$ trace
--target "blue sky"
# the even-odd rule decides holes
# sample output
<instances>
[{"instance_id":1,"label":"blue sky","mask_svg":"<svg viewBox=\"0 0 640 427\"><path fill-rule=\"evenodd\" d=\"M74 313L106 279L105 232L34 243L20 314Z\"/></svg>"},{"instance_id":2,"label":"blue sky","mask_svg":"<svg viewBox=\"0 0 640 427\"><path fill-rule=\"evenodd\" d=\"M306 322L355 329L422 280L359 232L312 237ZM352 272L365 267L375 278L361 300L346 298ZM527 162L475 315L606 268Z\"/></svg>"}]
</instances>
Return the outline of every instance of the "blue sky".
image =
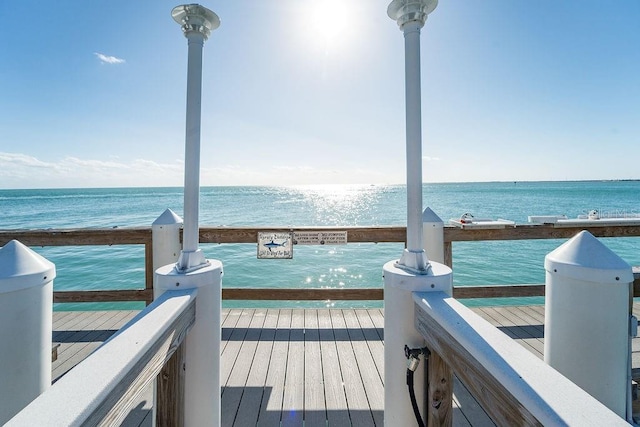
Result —
<instances>
[{"instance_id":1,"label":"blue sky","mask_svg":"<svg viewBox=\"0 0 640 427\"><path fill-rule=\"evenodd\" d=\"M636 0L594 1L442 0L422 30L423 172L424 182L516 180L640 179L637 163L640 131L640 2ZM387 0L240 0L201 2L220 16L221 24L205 44L204 55L201 160L201 185L377 184L405 182L404 94L404 48L402 32L386 14ZM179 3L158 0L153 2L112 0L46 2L23 0L0 3L0 140L0 188L179 186L183 184L184 131L187 43L169 11Z\"/></svg>"}]
</instances>

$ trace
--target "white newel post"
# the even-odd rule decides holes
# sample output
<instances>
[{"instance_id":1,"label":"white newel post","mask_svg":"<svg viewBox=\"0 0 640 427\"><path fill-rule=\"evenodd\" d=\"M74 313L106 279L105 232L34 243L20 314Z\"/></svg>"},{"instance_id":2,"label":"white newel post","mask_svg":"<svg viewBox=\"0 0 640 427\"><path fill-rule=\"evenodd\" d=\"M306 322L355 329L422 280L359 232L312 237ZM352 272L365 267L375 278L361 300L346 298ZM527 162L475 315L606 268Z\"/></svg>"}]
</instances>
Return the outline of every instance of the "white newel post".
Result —
<instances>
[{"instance_id":1,"label":"white newel post","mask_svg":"<svg viewBox=\"0 0 640 427\"><path fill-rule=\"evenodd\" d=\"M545 257L546 280L545 285L545 324L544 361L622 417L631 420L631 385L630 346L635 320L632 316L630 302L633 290L633 268L588 232L582 231Z\"/></svg>"},{"instance_id":2,"label":"white newel post","mask_svg":"<svg viewBox=\"0 0 640 427\"><path fill-rule=\"evenodd\" d=\"M182 250L182 245L180 239L180 233L183 223L183 219L170 209L166 209L152 224L152 248L153 258L152 262L154 271L165 265L176 263ZM158 297L154 295L154 298Z\"/></svg>"},{"instance_id":3,"label":"white newel post","mask_svg":"<svg viewBox=\"0 0 640 427\"><path fill-rule=\"evenodd\" d=\"M424 211L422 216L423 228L423 238L425 250L429 256L429 260L444 264L445 260L444 243L444 223L442 220L431 208L427 207Z\"/></svg>"},{"instance_id":4,"label":"white newel post","mask_svg":"<svg viewBox=\"0 0 640 427\"><path fill-rule=\"evenodd\" d=\"M220 425L221 417L220 384L221 290L223 270L222 262L215 260L207 260L199 247L199 226L198 221L199 199L200 134L202 68L202 53L204 42L212 31L220 25L218 16L206 8L196 4L178 6L172 10L172 17L179 23L188 42L187 105L186 109L184 222L183 247L176 263L166 265L156 270L154 294L159 295L168 290L197 288L196 321L185 341L186 350L185 373L185 426L192 427Z\"/></svg>"},{"instance_id":5,"label":"white newel post","mask_svg":"<svg viewBox=\"0 0 640 427\"><path fill-rule=\"evenodd\" d=\"M181 252L182 246L180 238L180 232L183 223L183 219L168 207L152 224L152 259L153 271L157 271L162 266L176 263ZM165 291L159 289L156 283L157 275L154 275L154 299L156 299ZM156 425L158 404L154 404L152 410L152 425ZM157 402L157 384L154 380L154 402Z\"/></svg>"},{"instance_id":6,"label":"white newel post","mask_svg":"<svg viewBox=\"0 0 640 427\"><path fill-rule=\"evenodd\" d=\"M420 33L429 13L435 9L438 0L394 0L390 4L387 11L390 18L396 20L405 38L406 141L407 181L407 246L399 260L386 263L383 268L385 320L384 332L385 342L385 408L384 412L385 426L408 426L416 424L406 382L407 362L404 352L405 344L411 348L423 348L426 342L414 327L414 306L412 291L441 291L452 294L452 270L439 262L430 262L424 249L422 206L422 152L420 76ZM423 419L426 412L426 399L424 377L424 363L420 363L414 375L416 397Z\"/></svg>"},{"instance_id":7,"label":"white newel post","mask_svg":"<svg viewBox=\"0 0 640 427\"><path fill-rule=\"evenodd\" d=\"M56 275L55 265L16 240L12 240L0 249L0 426L5 423L47 389L51 386L52 328L53 282Z\"/></svg>"}]
</instances>

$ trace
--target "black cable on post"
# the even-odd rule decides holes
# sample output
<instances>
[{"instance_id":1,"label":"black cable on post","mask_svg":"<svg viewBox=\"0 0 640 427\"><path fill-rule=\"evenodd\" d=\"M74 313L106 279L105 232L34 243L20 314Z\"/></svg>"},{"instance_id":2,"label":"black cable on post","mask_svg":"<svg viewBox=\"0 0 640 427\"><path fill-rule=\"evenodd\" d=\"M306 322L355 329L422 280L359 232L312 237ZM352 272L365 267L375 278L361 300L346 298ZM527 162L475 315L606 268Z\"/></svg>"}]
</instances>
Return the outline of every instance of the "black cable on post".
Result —
<instances>
[{"instance_id":1,"label":"black cable on post","mask_svg":"<svg viewBox=\"0 0 640 427\"><path fill-rule=\"evenodd\" d=\"M414 380L414 372L417 368L420 361L420 355L424 355L426 360L429 358L430 352L427 347L410 349L406 344L404 348L406 358L408 361L406 375L406 381L413 410L417 423L419 427L426 427L421 416L415 395ZM427 416L429 415L427 406ZM428 364L427 366L427 375L428 373Z\"/></svg>"},{"instance_id":2,"label":"black cable on post","mask_svg":"<svg viewBox=\"0 0 640 427\"><path fill-rule=\"evenodd\" d=\"M409 392L411 403L414 413L417 422L419 427L426 427L421 417L415 395L414 384L414 371L408 368L406 372L406 380Z\"/></svg>"}]
</instances>

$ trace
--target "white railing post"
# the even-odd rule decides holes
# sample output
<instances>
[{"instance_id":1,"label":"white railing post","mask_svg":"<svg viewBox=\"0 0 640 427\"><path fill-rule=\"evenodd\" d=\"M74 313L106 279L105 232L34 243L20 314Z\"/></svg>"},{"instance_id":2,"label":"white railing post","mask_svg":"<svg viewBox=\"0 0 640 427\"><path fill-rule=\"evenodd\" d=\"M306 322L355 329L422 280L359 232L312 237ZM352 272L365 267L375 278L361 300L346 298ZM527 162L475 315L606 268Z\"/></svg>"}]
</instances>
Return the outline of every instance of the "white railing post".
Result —
<instances>
[{"instance_id":1,"label":"white railing post","mask_svg":"<svg viewBox=\"0 0 640 427\"><path fill-rule=\"evenodd\" d=\"M630 322L630 298L633 294L633 274L631 266L614 253L587 231L582 231L546 256L544 359L547 363L593 396L620 416L631 421Z\"/></svg>"},{"instance_id":2,"label":"white railing post","mask_svg":"<svg viewBox=\"0 0 640 427\"><path fill-rule=\"evenodd\" d=\"M180 232L183 222L182 218L176 214L170 209L166 209L152 224L152 248L153 258L152 262L154 271L165 265L176 263L180 254L182 247L180 239Z\"/></svg>"},{"instance_id":3,"label":"white railing post","mask_svg":"<svg viewBox=\"0 0 640 427\"><path fill-rule=\"evenodd\" d=\"M187 273L180 272L173 263L156 270L156 285L153 293L160 295L166 291L198 288L198 296L196 300L196 321L185 341L185 418L185 427L195 427L209 425L220 425L221 413L220 390L221 318L221 290L223 270L222 263L216 260L210 260L208 265L193 272Z\"/></svg>"},{"instance_id":4,"label":"white railing post","mask_svg":"<svg viewBox=\"0 0 640 427\"><path fill-rule=\"evenodd\" d=\"M56 275L55 265L16 240L12 240L0 249L0 426L4 424L33 400L51 386L51 368L53 281Z\"/></svg>"},{"instance_id":5,"label":"white railing post","mask_svg":"<svg viewBox=\"0 0 640 427\"><path fill-rule=\"evenodd\" d=\"M388 5L388 15L397 22L405 37L405 73L406 129L407 191L407 246L399 260L388 262L383 266L385 323L384 328L385 346L384 350L385 362L385 407L384 414L385 426L407 426L416 424L407 384L407 362L404 351L405 344L411 348L422 348L426 345L424 339L414 326L414 306L412 292L417 291L442 291L452 295L452 270L439 262L430 262L424 249L422 209L422 175L420 67L420 30L424 25L428 14L435 9L438 0L394 0ZM414 372L414 390L422 418L426 412L426 400L424 377L424 362Z\"/></svg>"},{"instance_id":6,"label":"white railing post","mask_svg":"<svg viewBox=\"0 0 640 427\"><path fill-rule=\"evenodd\" d=\"M153 272L165 265L176 263L181 252L182 246L180 236L180 232L183 223L183 219L168 207L152 224L152 260ZM156 380L154 384L153 396L154 402L152 410L152 425L156 425L158 405L158 385ZM158 298L161 292L155 284L156 276L154 274L154 299Z\"/></svg>"},{"instance_id":7,"label":"white railing post","mask_svg":"<svg viewBox=\"0 0 640 427\"><path fill-rule=\"evenodd\" d=\"M444 264L445 260L444 243L444 224L442 220L431 208L427 207L424 211L422 216L423 226L423 238L425 250L429 256L430 261L433 261Z\"/></svg>"}]
</instances>

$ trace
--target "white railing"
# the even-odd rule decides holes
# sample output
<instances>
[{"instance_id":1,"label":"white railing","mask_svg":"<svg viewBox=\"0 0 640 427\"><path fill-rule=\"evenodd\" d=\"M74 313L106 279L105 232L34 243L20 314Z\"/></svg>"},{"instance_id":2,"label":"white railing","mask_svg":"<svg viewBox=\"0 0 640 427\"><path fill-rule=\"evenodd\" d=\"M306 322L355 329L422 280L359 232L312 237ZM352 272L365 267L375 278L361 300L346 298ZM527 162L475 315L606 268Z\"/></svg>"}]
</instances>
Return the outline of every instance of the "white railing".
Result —
<instances>
[{"instance_id":1,"label":"white railing","mask_svg":"<svg viewBox=\"0 0 640 427\"><path fill-rule=\"evenodd\" d=\"M197 288L164 293L95 351L21 411L5 425L10 427L23 426L64 426L119 425L126 416L138 397L150 386L168 362L176 352L195 322ZM185 414L180 414L182 409L178 406L172 411L174 419L179 419ZM176 402L181 402L180 396L172 395ZM178 385L178 389L185 387Z\"/></svg>"},{"instance_id":2,"label":"white railing","mask_svg":"<svg viewBox=\"0 0 640 427\"><path fill-rule=\"evenodd\" d=\"M579 387L455 299L442 292L415 292L414 296L415 308L415 327L422 334L431 353L429 362L428 407L435 422L439 422L448 417L451 412L450 404L452 387L444 387L438 384L442 380L432 368L433 360L443 361L452 372L463 382L490 417L499 425L594 426L629 426L626 421ZM449 407L432 404L434 398L441 402L449 402Z\"/></svg>"}]
</instances>

